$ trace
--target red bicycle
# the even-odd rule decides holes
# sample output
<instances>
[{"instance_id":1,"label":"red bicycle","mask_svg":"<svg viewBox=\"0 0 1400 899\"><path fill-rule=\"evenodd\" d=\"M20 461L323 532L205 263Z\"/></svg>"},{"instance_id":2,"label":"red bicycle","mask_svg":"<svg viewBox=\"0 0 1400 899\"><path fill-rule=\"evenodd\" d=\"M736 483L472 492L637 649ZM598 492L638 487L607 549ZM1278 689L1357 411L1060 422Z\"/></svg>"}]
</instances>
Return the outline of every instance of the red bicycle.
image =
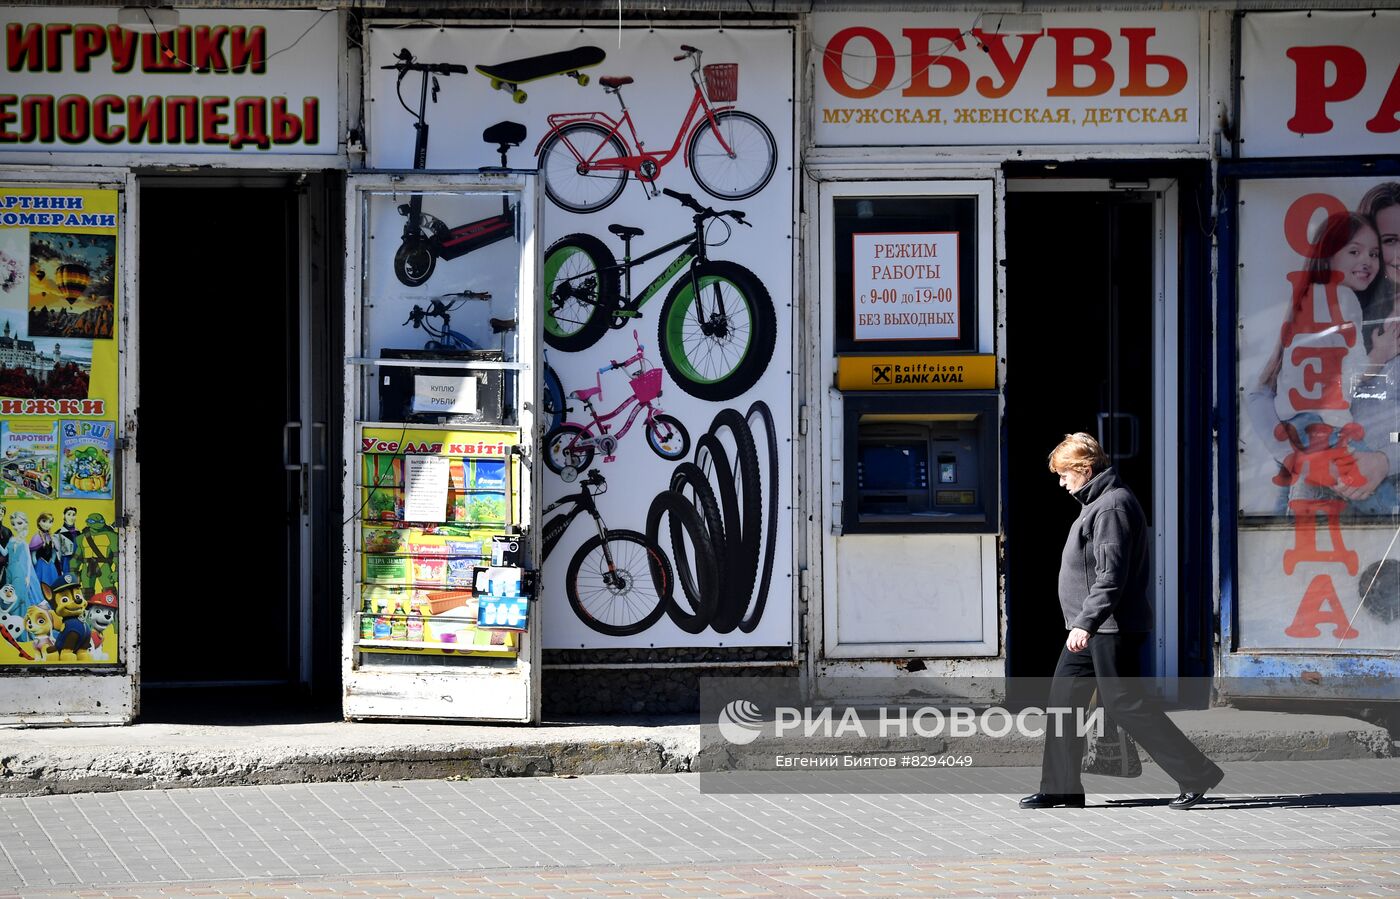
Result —
<instances>
[{"instance_id":1,"label":"red bicycle","mask_svg":"<svg viewBox=\"0 0 1400 899\"><path fill-rule=\"evenodd\" d=\"M569 483L592 462L596 451L602 450L606 462L613 462L619 439L628 432L640 413L645 410L644 428L649 446L661 458L672 461L684 458L689 450L690 437L682 423L674 417L661 411L654 401L661 395L663 370L652 365L645 359L645 349L634 330L637 352L626 360L614 361L598 370L596 387L569 392L569 397L583 402L591 421L585 425L566 422L552 429L544 437L544 460L548 468ZM593 399L602 395L601 374L637 364L637 371L628 373L632 394L611 411L600 415L593 405ZM609 422L631 406L631 412L616 434L610 433Z\"/></svg>"},{"instance_id":2,"label":"red bicycle","mask_svg":"<svg viewBox=\"0 0 1400 899\"><path fill-rule=\"evenodd\" d=\"M701 50L683 44L675 61L691 60L694 93L688 110L669 149L659 152L646 150L620 90L635 80L630 76L598 78L607 93L616 94L622 111L619 119L600 111L548 115L549 129L536 150L547 196L558 206L577 213L595 212L613 203L621 193L630 174L650 190L649 196L657 195L655 180L686 144L685 163L701 188L712 195L727 200L745 199L763 190L776 169L777 147L771 131L755 116L718 103L733 103L737 98L737 63L701 65Z\"/></svg>"}]
</instances>

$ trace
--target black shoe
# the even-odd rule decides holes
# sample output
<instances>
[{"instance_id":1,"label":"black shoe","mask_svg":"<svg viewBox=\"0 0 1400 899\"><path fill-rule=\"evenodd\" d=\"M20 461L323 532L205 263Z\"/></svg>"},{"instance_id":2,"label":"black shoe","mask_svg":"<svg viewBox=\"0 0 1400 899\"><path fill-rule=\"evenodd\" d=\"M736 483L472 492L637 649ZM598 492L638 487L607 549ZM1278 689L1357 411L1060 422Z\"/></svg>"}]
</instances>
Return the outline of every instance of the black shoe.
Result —
<instances>
[{"instance_id":1,"label":"black shoe","mask_svg":"<svg viewBox=\"0 0 1400 899\"><path fill-rule=\"evenodd\" d=\"M1169 808L1177 810L1183 810L1190 809L1204 799L1205 795L1205 791L1193 792L1182 792L1174 799L1168 803Z\"/></svg>"},{"instance_id":2,"label":"black shoe","mask_svg":"<svg viewBox=\"0 0 1400 899\"><path fill-rule=\"evenodd\" d=\"M1073 794L1058 794L1036 793L1021 799L1019 804L1021 808L1051 808L1056 807L1085 808L1085 797L1083 793Z\"/></svg>"},{"instance_id":3,"label":"black shoe","mask_svg":"<svg viewBox=\"0 0 1400 899\"><path fill-rule=\"evenodd\" d=\"M1224 772L1217 767L1211 782L1196 790L1183 790L1177 797L1168 803L1170 808L1178 810L1185 810L1191 808L1203 800L1207 791L1214 788L1223 780Z\"/></svg>"}]
</instances>

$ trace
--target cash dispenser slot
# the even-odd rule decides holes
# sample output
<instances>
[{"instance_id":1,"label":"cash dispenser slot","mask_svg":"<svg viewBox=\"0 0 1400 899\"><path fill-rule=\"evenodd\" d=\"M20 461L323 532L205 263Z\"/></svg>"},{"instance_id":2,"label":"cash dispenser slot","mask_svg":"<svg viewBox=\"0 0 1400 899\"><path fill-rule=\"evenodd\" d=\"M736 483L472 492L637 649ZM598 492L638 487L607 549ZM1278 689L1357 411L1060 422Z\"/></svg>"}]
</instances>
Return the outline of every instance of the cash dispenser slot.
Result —
<instances>
[{"instance_id":1,"label":"cash dispenser slot","mask_svg":"<svg viewBox=\"0 0 1400 899\"><path fill-rule=\"evenodd\" d=\"M996 391L962 391L933 394L881 393L844 394L844 462L843 532L907 532L996 533L998 493L997 398Z\"/></svg>"}]
</instances>

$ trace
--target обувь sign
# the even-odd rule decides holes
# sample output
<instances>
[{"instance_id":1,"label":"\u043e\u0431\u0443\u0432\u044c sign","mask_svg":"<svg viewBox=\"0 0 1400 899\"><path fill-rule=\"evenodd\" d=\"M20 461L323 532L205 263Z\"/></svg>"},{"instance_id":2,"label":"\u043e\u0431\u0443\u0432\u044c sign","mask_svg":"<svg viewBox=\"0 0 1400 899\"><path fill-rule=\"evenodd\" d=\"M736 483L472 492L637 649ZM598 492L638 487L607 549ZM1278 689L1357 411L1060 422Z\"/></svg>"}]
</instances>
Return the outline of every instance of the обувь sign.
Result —
<instances>
[{"instance_id":1,"label":"\u043e\u0431\u0443\u0432\u044c sign","mask_svg":"<svg viewBox=\"0 0 1400 899\"><path fill-rule=\"evenodd\" d=\"M816 80L816 137L819 145L983 145L1006 144L1199 143L1200 18L1194 11L1144 14L1046 14L1042 31L1027 33L999 33L995 14L869 15L836 14L814 16L815 46L821 54Z\"/></svg>"}]
</instances>

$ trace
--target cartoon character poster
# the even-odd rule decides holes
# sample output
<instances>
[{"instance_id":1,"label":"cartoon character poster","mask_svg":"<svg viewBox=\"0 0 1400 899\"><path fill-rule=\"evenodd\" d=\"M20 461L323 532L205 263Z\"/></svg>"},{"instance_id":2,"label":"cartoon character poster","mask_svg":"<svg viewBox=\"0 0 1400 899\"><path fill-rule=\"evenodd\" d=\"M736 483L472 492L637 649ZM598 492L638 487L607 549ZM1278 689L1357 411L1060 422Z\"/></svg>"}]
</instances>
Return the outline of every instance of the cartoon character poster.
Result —
<instances>
[{"instance_id":1,"label":"cartoon character poster","mask_svg":"<svg viewBox=\"0 0 1400 899\"><path fill-rule=\"evenodd\" d=\"M33 184L0 185L0 331L0 666L69 665L111 665L120 662L121 605L118 572L121 550L115 499L116 416L118 411L117 339L119 192Z\"/></svg>"},{"instance_id":2,"label":"cartoon character poster","mask_svg":"<svg viewBox=\"0 0 1400 899\"><path fill-rule=\"evenodd\" d=\"M65 420L61 424L62 449L59 488L60 496L67 498L113 499L113 475L115 444L115 423L110 421Z\"/></svg>"},{"instance_id":3,"label":"cartoon character poster","mask_svg":"<svg viewBox=\"0 0 1400 899\"><path fill-rule=\"evenodd\" d=\"M1241 183L1239 225L1239 402L1240 643L1247 648L1303 648L1332 651L1400 648L1400 563L1394 538L1400 519L1400 260L1400 180L1379 178L1249 180Z\"/></svg>"}]
</instances>

